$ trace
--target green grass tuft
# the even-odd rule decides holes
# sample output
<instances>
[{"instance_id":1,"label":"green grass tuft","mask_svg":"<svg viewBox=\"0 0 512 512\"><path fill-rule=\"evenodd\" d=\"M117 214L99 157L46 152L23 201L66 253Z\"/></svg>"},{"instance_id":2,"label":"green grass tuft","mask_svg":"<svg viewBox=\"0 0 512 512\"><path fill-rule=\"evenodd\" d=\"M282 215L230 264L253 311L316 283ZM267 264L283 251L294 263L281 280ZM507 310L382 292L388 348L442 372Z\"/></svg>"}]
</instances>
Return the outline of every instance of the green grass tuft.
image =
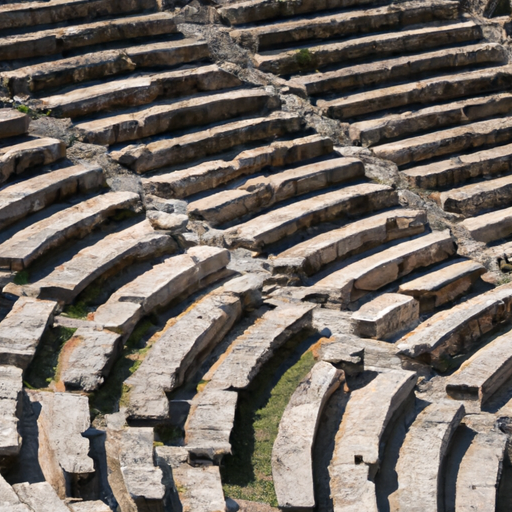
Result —
<instances>
[{"instance_id":1,"label":"green grass tuft","mask_svg":"<svg viewBox=\"0 0 512 512\"><path fill-rule=\"evenodd\" d=\"M309 350L301 356L294 349L298 344L292 340L263 369L246 392L240 392L234 429L231 438L233 455L225 458L225 465L221 468L224 491L227 497L267 503L277 507L277 501L272 478L271 457L273 445L278 432L279 423L285 408L298 385L311 369L315 362L312 354Z\"/></svg>"},{"instance_id":2,"label":"green grass tuft","mask_svg":"<svg viewBox=\"0 0 512 512\"><path fill-rule=\"evenodd\" d=\"M299 66L302 67L311 67L313 60L313 59L312 55L309 49L305 48L298 51L295 55L295 59Z\"/></svg>"},{"instance_id":3,"label":"green grass tuft","mask_svg":"<svg viewBox=\"0 0 512 512\"><path fill-rule=\"evenodd\" d=\"M17 272L15 276L14 277L14 283L17 285L24 285L28 284L30 275L28 271L27 270L23 270L18 272Z\"/></svg>"}]
</instances>

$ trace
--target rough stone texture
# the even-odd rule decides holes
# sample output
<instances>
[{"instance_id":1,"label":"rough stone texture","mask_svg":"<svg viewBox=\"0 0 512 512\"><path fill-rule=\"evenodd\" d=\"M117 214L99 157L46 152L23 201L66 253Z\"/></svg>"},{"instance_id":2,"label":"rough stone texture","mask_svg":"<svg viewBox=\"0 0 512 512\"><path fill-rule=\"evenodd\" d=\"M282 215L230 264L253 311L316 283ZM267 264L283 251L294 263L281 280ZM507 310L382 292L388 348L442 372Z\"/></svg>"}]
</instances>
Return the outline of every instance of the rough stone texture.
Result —
<instances>
[{"instance_id":1,"label":"rough stone texture","mask_svg":"<svg viewBox=\"0 0 512 512\"><path fill-rule=\"evenodd\" d=\"M455 512L492 512L496 511L497 490L500 480L507 439L506 435L497 430L487 433L478 433L473 440L461 461L457 477L455 499Z\"/></svg>"},{"instance_id":2,"label":"rough stone texture","mask_svg":"<svg viewBox=\"0 0 512 512\"><path fill-rule=\"evenodd\" d=\"M501 63L506 61L505 49L498 43L489 43L434 51L417 55L412 55L346 67L333 71L302 76L292 79L292 82L305 87L308 95L315 95L335 91L341 93L348 90L382 84L400 80L415 74L426 72L437 72L454 69L461 67L486 63ZM376 148L377 153L380 148Z\"/></svg>"},{"instance_id":3,"label":"rough stone texture","mask_svg":"<svg viewBox=\"0 0 512 512\"><path fill-rule=\"evenodd\" d=\"M98 389L108 375L122 348L122 340L119 334L104 330L100 331L83 327L78 329L66 343L59 354L59 378L68 390L79 389L89 392Z\"/></svg>"},{"instance_id":4,"label":"rough stone texture","mask_svg":"<svg viewBox=\"0 0 512 512\"><path fill-rule=\"evenodd\" d=\"M377 512L375 486L372 480L380 464L381 439L387 426L400 406L411 394L416 383L416 373L401 371L389 371L379 374L365 386L351 393L336 437L333 455L329 468L331 494L334 512L363 510Z\"/></svg>"},{"instance_id":5,"label":"rough stone texture","mask_svg":"<svg viewBox=\"0 0 512 512\"><path fill-rule=\"evenodd\" d=\"M254 307L259 301L259 289L262 285L262 279L255 275L247 275L235 279L211 293L176 319L172 320L169 328L160 335L139 368L125 383L130 386L128 414L132 418L166 418L169 414L169 404L166 394L183 384L186 376L191 370L197 368L198 364L223 338L240 317L244 307Z\"/></svg>"},{"instance_id":6,"label":"rough stone texture","mask_svg":"<svg viewBox=\"0 0 512 512\"><path fill-rule=\"evenodd\" d=\"M37 176L3 188L0 192L0 227L5 227L30 214L38 211L55 202L77 193L85 193L95 190L104 184L103 170L99 166L91 164L81 164Z\"/></svg>"},{"instance_id":7,"label":"rough stone texture","mask_svg":"<svg viewBox=\"0 0 512 512\"><path fill-rule=\"evenodd\" d=\"M27 505L21 503L17 495L12 487L6 482L4 478L0 474L0 512L33 512L33 510L29 509Z\"/></svg>"},{"instance_id":8,"label":"rough stone texture","mask_svg":"<svg viewBox=\"0 0 512 512\"><path fill-rule=\"evenodd\" d=\"M159 211L151 211L146 214L148 219L154 229L168 231L173 234L177 234L185 231L189 220L186 214L172 214Z\"/></svg>"},{"instance_id":9,"label":"rough stone texture","mask_svg":"<svg viewBox=\"0 0 512 512\"><path fill-rule=\"evenodd\" d=\"M13 488L17 494L21 502L27 505L31 511L38 512L69 512L70 510L60 498L52 487L48 482L42 482L38 483L25 483L15 484Z\"/></svg>"},{"instance_id":10,"label":"rough stone texture","mask_svg":"<svg viewBox=\"0 0 512 512\"><path fill-rule=\"evenodd\" d=\"M0 245L0 266L9 267L13 270L21 270L25 268L42 255L63 243L67 239L84 237L95 227L119 210L133 208L139 200L139 195L131 192L109 192L109 193L95 197L56 213L19 231L9 239Z\"/></svg>"},{"instance_id":11,"label":"rough stone texture","mask_svg":"<svg viewBox=\"0 0 512 512\"><path fill-rule=\"evenodd\" d=\"M174 252L175 244L170 237L162 233L156 233L146 220L119 232L109 235L95 244L80 251L70 260L57 267L51 273L35 283L21 287L14 285L8 285L4 290L15 295L18 288L20 293L36 296L43 299L52 299L67 303L72 302L78 294L96 279L107 272L146 258Z\"/></svg>"},{"instance_id":12,"label":"rough stone texture","mask_svg":"<svg viewBox=\"0 0 512 512\"><path fill-rule=\"evenodd\" d=\"M215 65L198 67L194 70L188 69L155 74L149 74L134 78L130 78L123 80L113 80L100 85L93 85L88 87L76 88L66 93L47 97L40 100L41 108L50 109L55 116L76 118L104 110L109 108L145 105L159 98L168 98L192 93L218 90L237 86L241 83L239 79Z\"/></svg>"},{"instance_id":13,"label":"rough stone texture","mask_svg":"<svg viewBox=\"0 0 512 512\"><path fill-rule=\"evenodd\" d=\"M130 333L139 319L155 310L168 304L175 298L191 293L200 283L202 279L226 267L229 262L230 255L228 250L205 246L190 248L187 254L172 257L157 265L121 288L112 294L108 301L97 309L94 315L94 322L108 329L120 333L126 338Z\"/></svg>"},{"instance_id":14,"label":"rough stone texture","mask_svg":"<svg viewBox=\"0 0 512 512\"><path fill-rule=\"evenodd\" d=\"M226 230L225 238L230 247L245 247L250 249L257 250L276 242L306 227L343 216L365 213L387 207L397 205L397 194L390 187L371 183L365 183L358 185L348 186L336 191L324 193L271 211L247 222Z\"/></svg>"},{"instance_id":15,"label":"rough stone texture","mask_svg":"<svg viewBox=\"0 0 512 512\"><path fill-rule=\"evenodd\" d=\"M285 74L317 69L334 64L343 63L351 59L398 54L402 52L424 51L429 48L435 48L449 44L460 43L481 39L481 28L472 21L465 21L461 23L449 23L412 29L403 29L399 32L375 33L369 36L354 38L339 42L329 43L325 41L320 44L310 44L308 48L310 58L309 62L303 62L298 56L299 49L264 52L255 56L256 63L260 70L277 74Z\"/></svg>"},{"instance_id":16,"label":"rough stone texture","mask_svg":"<svg viewBox=\"0 0 512 512\"><path fill-rule=\"evenodd\" d=\"M175 33L176 27L173 13L159 12L153 14L129 17L65 27L57 31L53 28L47 30L5 37L0 40L0 60L7 60L22 59L55 54L86 46L124 40L128 33L132 38Z\"/></svg>"},{"instance_id":17,"label":"rough stone texture","mask_svg":"<svg viewBox=\"0 0 512 512\"><path fill-rule=\"evenodd\" d=\"M0 182L4 182L12 175L22 173L31 167L50 164L59 160L66 156L66 148L65 143L57 139L49 138L42 138L0 148Z\"/></svg>"},{"instance_id":18,"label":"rough stone texture","mask_svg":"<svg viewBox=\"0 0 512 512\"><path fill-rule=\"evenodd\" d=\"M512 106L512 96L508 93L500 93L474 98L464 99L446 104L437 105L400 114L388 115L381 118L350 124L350 136L353 142L358 141L367 146L372 146L384 140L410 135L426 129L436 129L455 124L463 124L481 119L492 115L507 114Z\"/></svg>"},{"instance_id":19,"label":"rough stone texture","mask_svg":"<svg viewBox=\"0 0 512 512\"><path fill-rule=\"evenodd\" d=\"M352 317L355 324L355 332L360 336L368 338L383 339L393 337L396 333L412 326L419 320L419 302L412 297L395 293L389 293L381 295L375 299L363 305Z\"/></svg>"},{"instance_id":20,"label":"rough stone texture","mask_svg":"<svg viewBox=\"0 0 512 512\"><path fill-rule=\"evenodd\" d=\"M267 92L260 89L243 89L223 93L186 99L182 101L145 108L133 113L104 117L98 120L82 123L76 125L84 140L90 143L106 145L122 142L136 140L163 132L172 131L213 123L240 116L276 108L280 106L279 100ZM226 84L232 86L238 84Z\"/></svg>"},{"instance_id":21,"label":"rough stone texture","mask_svg":"<svg viewBox=\"0 0 512 512\"><path fill-rule=\"evenodd\" d=\"M30 122L30 116L13 109L6 108L4 109L0 109L0 138L12 137L22 135L28 131Z\"/></svg>"},{"instance_id":22,"label":"rough stone texture","mask_svg":"<svg viewBox=\"0 0 512 512\"><path fill-rule=\"evenodd\" d=\"M266 167L278 167L291 164L303 160L307 160L330 153L334 146L330 139L315 134L290 141L277 141L265 146L241 152L234 160L228 161L221 160L206 162L202 164L173 172L142 179L142 183L146 194L154 194L160 197L172 198L170 197L182 198L214 188L242 176L255 173Z\"/></svg>"},{"instance_id":23,"label":"rough stone texture","mask_svg":"<svg viewBox=\"0 0 512 512\"><path fill-rule=\"evenodd\" d=\"M402 354L414 358L420 358L429 360L435 365L441 364L444 357L468 351L480 338L484 334L500 323L509 319L512 313L512 285L503 285L495 289L470 299L448 310L438 312L402 338L396 343Z\"/></svg>"},{"instance_id":24,"label":"rough stone texture","mask_svg":"<svg viewBox=\"0 0 512 512\"><path fill-rule=\"evenodd\" d=\"M210 381L217 389L242 389L246 388L265 362L269 360L275 351L294 335L311 326L312 311L316 305L311 304L283 305L267 312L254 324L232 343L230 347L204 377L204 380Z\"/></svg>"},{"instance_id":25,"label":"rough stone texture","mask_svg":"<svg viewBox=\"0 0 512 512\"><path fill-rule=\"evenodd\" d=\"M314 442L320 417L324 406L330 396L344 380L344 373L327 362L318 362L301 382L290 399L280 421L278 434L272 449L272 474L277 498L280 508L291 509L312 510L315 504L312 455Z\"/></svg>"},{"instance_id":26,"label":"rough stone texture","mask_svg":"<svg viewBox=\"0 0 512 512\"><path fill-rule=\"evenodd\" d=\"M55 392L27 391L34 411L40 410L37 420L39 437L38 460L46 480L50 483L62 500L70 494L72 480L81 476L83 477L95 472L93 460L88 456L89 448L89 440L81 435L90 427L90 417L88 397L74 394Z\"/></svg>"},{"instance_id":27,"label":"rough stone texture","mask_svg":"<svg viewBox=\"0 0 512 512\"><path fill-rule=\"evenodd\" d=\"M86 501L82 502L79 502L68 505L72 512L111 512L112 509L102 501Z\"/></svg>"},{"instance_id":28,"label":"rough stone texture","mask_svg":"<svg viewBox=\"0 0 512 512\"><path fill-rule=\"evenodd\" d=\"M461 224L465 229L467 229L473 238L478 241L487 243L504 238L512 234L512 207L499 210L463 220Z\"/></svg>"},{"instance_id":29,"label":"rough stone texture","mask_svg":"<svg viewBox=\"0 0 512 512\"><path fill-rule=\"evenodd\" d=\"M27 367L33 358L37 347L47 326L51 323L57 304L56 302L50 301L42 301L37 299L26 297L21 297L16 302L4 320L0 322L0 364L13 365L23 369Z\"/></svg>"},{"instance_id":30,"label":"rough stone texture","mask_svg":"<svg viewBox=\"0 0 512 512\"><path fill-rule=\"evenodd\" d=\"M269 208L276 203L284 201L292 197L331 187L336 184L364 177L364 166L359 160L348 158L338 158L307 165L292 169L288 169L265 177L258 177L247 180L236 189L229 189L189 203L187 211L191 217L206 220L212 225L223 224L249 214L254 215L260 210Z\"/></svg>"},{"instance_id":31,"label":"rough stone texture","mask_svg":"<svg viewBox=\"0 0 512 512\"><path fill-rule=\"evenodd\" d=\"M420 302L420 312L429 311L457 298L467 292L479 277L487 271L480 263L470 260L465 260L444 266L438 270L433 270L421 277L412 280L400 285L398 292L402 294L413 296Z\"/></svg>"},{"instance_id":32,"label":"rough stone texture","mask_svg":"<svg viewBox=\"0 0 512 512\"><path fill-rule=\"evenodd\" d=\"M397 245L365 258L360 259L316 282L314 288L318 290L326 290L333 301L346 307L350 303L357 300L370 291L376 290L417 269L438 263L452 255L456 251L449 230L440 232L435 232Z\"/></svg>"},{"instance_id":33,"label":"rough stone texture","mask_svg":"<svg viewBox=\"0 0 512 512\"><path fill-rule=\"evenodd\" d=\"M349 95L344 98L327 101L318 101L318 105L326 115L336 118L349 118L415 103L423 104L430 103L440 100L449 100L468 95L494 91L507 88L512 81L511 66L503 66L486 70L472 71L453 75L431 78L401 85L396 85L366 92L356 93ZM403 153L407 152L405 145ZM395 146L398 152L400 147ZM386 152L388 158L390 153Z\"/></svg>"},{"instance_id":34,"label":"rough stone texture","mask_svg":"<svg viewBox=\"0 0 512 512\"><path fill-rule=\"evenodd\" d=\"M196 132L171 139L165 139L145 144L130 145L120 150L110 153L113 159L138 173L143 173L170 165L180 164L225 151L237 145L250 143L279 136L298 131L301 127L302 121L298 114L278 111L266 117L238 120L202 131Z\"/></svg>"},{"instance_id":35,"label":"rough stone texture","mask_svg":"<svg viewBox=\"0 0 512 512\"><path fill-rule=\"evenodd\" d=\"M398 479L398 489L389 496L390 512L436 512L438 508L438 501L442 492L441 487L445 481L441 478L443 464L452 436L463 417L465 412L463 405L452 401L440 401L425 408L417 417L409 429L401 448L396 468ZM418 465L418 459L423 462Z\"/></svg>"},{"instance_id":36,"label":"rough stone texture","mask_svg":"<svg viewBox=\"0 0 512 512\"><path fill-rule=\"evenodd\" d=\"M21 446L21 439L18 433L18 418L21 407L23 385L22 376L22 370L12 366L0 366L0 457L9 457L17 455ZM5 501L2 481L0 478L0 506Z\"/></svg>"},{"instance_id":37,"label":"rough stone texture","mask_svg":"<svg viewBox=\"0 0 512 512\"><path fill-rule=\"evenodd\" d=\"M106 443L107 463L109 468L108 479L115 497L122 511L135 512L143 510L150 512L163 511L167 500L166 489L162 482L163 476L162 470L154 465L153 450L154 436L152 428L144 427L126 427L124 414L122 412L107 416L107 436Z\"/></svg>"},{"instance_id":38,"label":"rough stone texture","mask_svg":"<svg viewBox=\"0 0 512 512\"><path fill-rule=\"evenodd\" d=\"M424 231L427 220L425 212L420 210L399 209L377 214L348 224L341 228L329 231L298 244L271 259L275 272L290 271L303 271L306 275L311 275L317 272L324 266L334 261L341 260L351 255L392 240L406 237L418 234Z\"/></svg>"},{"instance_id":39,"label":"rough stone texture","mask_svg":"<svg viewBox=\"0 0 512 512\"><path fill-rule=\"evenodd\" d=\"M482 404L509 379L512 374L512 335L508 333L498 337L482 348L463 363L459 369L446 380L446 392L455 399L479 400Z\"/></svg>"},{"instance_id":40,"label":"rough stone texture","mask_svg":"<svg viewBox=\"0 0 512 512\"><path fill-rule=\"evenodd\" d=\"M163 462L172 469L173 484L177 494L181 506L184 511L204 512L227 512L226 503L223 492L219 466L201 466L195 467L188 464L187 459L188 454L185 448L165 446L155 448L156 456L160 466Z\"/></svg>"}]
</instances>

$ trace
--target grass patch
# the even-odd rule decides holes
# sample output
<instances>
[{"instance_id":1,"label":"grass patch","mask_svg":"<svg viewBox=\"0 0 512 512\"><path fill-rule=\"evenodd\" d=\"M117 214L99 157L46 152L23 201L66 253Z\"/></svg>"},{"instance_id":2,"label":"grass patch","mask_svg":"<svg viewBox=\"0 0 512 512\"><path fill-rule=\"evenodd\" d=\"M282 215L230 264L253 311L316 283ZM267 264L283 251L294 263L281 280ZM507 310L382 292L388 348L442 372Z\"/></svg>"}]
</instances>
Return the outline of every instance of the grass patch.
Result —
<instances>
[{"instance_id":1,"label":"grass patch","mask_svg":"<svg viewBox=\"0 0 512 512\"><path fill-rule=\"evenodd\" d=\"M108 377L102 387L90 396L90 405L94 413L110 414L116 411L119 406L127 405L128 399L129 387L123 383L140 365L144 356L149 349L144 342L145 337L148 332L154 325L150 318L145 318L136 327L129 338L124 347L120 358L114 365Z\"/></svg>"},{"instance_id":2,"label":"grass patch","mask_svg":"<svg viewBox=\"0 0 512 512\"><path fill-rule=\"evenodd\" d=\"M295 59L296 61L300 67L310 67L312 64L313 58L311 53L309 49L305 48L298 51L295 55Z\"/></svg>"},{"instance_id":3,"label":"grass patch","mask_svg":"<svg viewBox=\"0 0 512 512\"><path fill-rule=\"evenodd\" d=\"M34 359L28 368L25 378L25 380L29 387L33 389L39 389L46 388L55 379L58 363L59 354L63 346L73 335L76 329L59 326L55 328L47 329L39 345Z\"/></svg>"},{"instance_id":4,"label":"grass patch","mask_svg":"<svg viewBox=\"0 0 512 512\"><path fill-rule=\"evenodd\" d=\"M273 506L278 506L272 478L271 457L273 445L278 432L279 423L285 408L298 385L311 369L315 363L312 353L305 350L312 345L313 339L309 338L297 348L297 339L291 340L285 346L261 371L247 391L240 392L234 428L231 437L233 455L226 457L224 465L221 469L224 492L227 497L268 503Z\"/></svg>"},{"instance_id":5,"label":"grass patch","mask_svg":"<svg viewBox=\"0 0 512 512\"><path fill-rule=\"evenodd\" d=\"M157 442L161 443L161 445L175 445L183 439L184 435L183 430L176 426L172 425L157 425L154 429L155 437Z\"/></svg>"},{"instance_id":6,"label":"grass patch","mask_svg":"<svg viewBox=\"0 0 512 512\"><path fill-rule=\"evenodd\" d=\"M23 270L16 273L13 280L16 285L24 285L28 284L30 275L28 271L27 270Z\"/></svg>"},{"instance_id":7,"label":"grass patch","mask_svg":"<svg viewBox=\"0 0 512 512\"><path fill-rule=\"evenodd\" d=\"M103 290L102 283L100 282L95 282L86 288L77 298L75 304L66 306L63 311L63 315L71 318L82 319L86 319L89 313L94 311L94 305L101 294Z\"/></svg>"}]
</instances>

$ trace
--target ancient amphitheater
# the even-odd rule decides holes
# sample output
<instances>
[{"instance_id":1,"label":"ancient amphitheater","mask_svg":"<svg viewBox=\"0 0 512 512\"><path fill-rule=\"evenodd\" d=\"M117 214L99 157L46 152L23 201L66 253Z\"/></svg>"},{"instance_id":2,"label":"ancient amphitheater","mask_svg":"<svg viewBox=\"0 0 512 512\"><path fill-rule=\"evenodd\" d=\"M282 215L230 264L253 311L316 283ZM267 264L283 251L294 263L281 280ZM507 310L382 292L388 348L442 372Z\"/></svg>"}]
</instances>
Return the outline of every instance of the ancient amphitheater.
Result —
<instances>
[{"instance_id":1,"label":"ancient amphitheater","mask_svg":"<svg viewBox=\"0 0 512 512\"><path fill-rule=\"evenodd\" d=\"M508 0L39 0L0 0L0 512L262 512L274 510L333 512L511 512L512 506L512 49L512 23Z\"/></svg>"}]
</instances>

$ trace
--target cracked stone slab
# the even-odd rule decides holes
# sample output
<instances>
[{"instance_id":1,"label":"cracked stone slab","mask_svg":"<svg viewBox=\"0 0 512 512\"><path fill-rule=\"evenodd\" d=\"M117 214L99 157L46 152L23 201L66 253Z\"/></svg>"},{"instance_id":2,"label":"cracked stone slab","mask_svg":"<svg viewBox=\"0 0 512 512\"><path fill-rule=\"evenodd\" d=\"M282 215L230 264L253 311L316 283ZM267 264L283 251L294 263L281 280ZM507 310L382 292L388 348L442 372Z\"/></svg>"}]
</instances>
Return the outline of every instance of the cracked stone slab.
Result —
<instances>
[{"instance_id":1,"label":"cracked stone slab","mask_svg":"<svg viewBox=\"0 0 512 512\"><path fill-rule=\"evenodd\" d=\"M13 487L21 502L28 506L32 512L70 512L70 510L60 498L52 487L48 482L42 482L38 483L25 483L15 484Z\"/></svg>"},{"instance_id":2,"label":"cracked stone slab","mask_svg":"<svg viewBox=\"0 0 512 512\"><path fill-rule=\"evenodd\" d=\"M0 366L0 457L8 457L17 455L21 447L21 438L18 432L18 416L21 405L23 385L22 374L22 369L12 366ZM2 502L2 488L0 479L0 505Z\"/></svg>"}]
</instances>

